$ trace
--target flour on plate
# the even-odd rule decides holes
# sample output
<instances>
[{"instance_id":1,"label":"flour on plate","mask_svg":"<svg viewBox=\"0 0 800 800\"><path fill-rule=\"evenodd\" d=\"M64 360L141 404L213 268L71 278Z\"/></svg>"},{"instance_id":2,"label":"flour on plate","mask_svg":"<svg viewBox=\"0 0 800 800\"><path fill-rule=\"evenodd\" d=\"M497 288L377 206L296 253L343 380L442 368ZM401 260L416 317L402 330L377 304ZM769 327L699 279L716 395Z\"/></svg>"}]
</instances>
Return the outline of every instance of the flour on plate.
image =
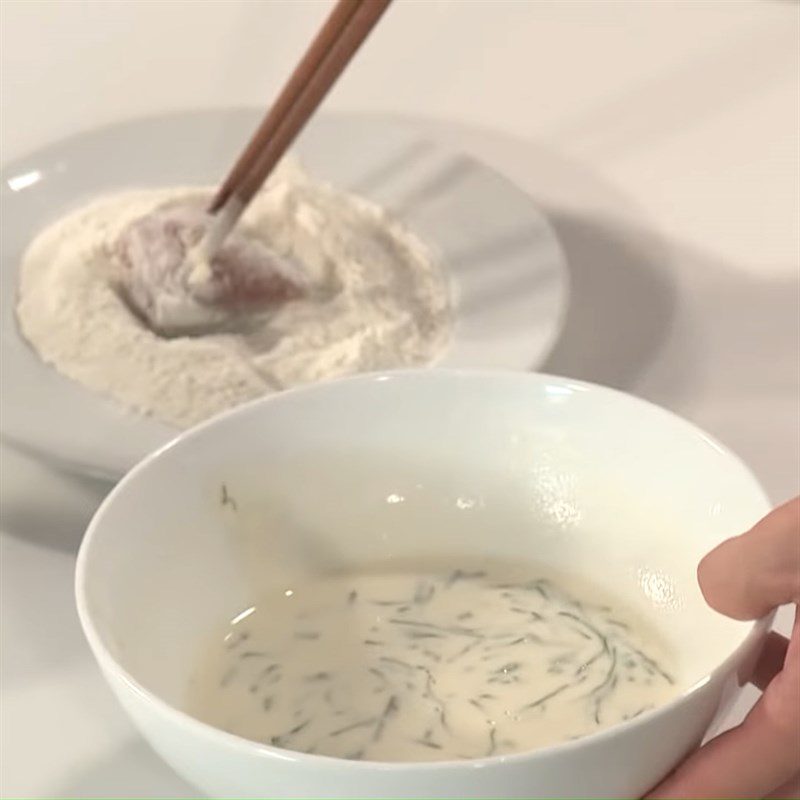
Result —
<instances>
[{"instance_id":1,"label":"flour on plate","mask_svg":"<svg viewBox=\"0 0 800 800\"><path fill-rule=\"evenodd\" d=\"M241 223L246 233L267 243L272 250L301 266L311 287L304 297L287 303L271 314L251 317L240 331L167 339L158 336L133 315L115 287L112 246L127 224L165 203L210 196L210 190L193 188L133 191L102 198L56 222L35 238L22 259L17 313L21 331L44 360L65 375L145 415L185 428L225 409L276 390L358 372L426 364L440 354L448 342L451 326L450 300L447 281L437 261L423 243L373 203L311 180L294 162L283 164L249 207Z\"/></svg>"}]
</instances>

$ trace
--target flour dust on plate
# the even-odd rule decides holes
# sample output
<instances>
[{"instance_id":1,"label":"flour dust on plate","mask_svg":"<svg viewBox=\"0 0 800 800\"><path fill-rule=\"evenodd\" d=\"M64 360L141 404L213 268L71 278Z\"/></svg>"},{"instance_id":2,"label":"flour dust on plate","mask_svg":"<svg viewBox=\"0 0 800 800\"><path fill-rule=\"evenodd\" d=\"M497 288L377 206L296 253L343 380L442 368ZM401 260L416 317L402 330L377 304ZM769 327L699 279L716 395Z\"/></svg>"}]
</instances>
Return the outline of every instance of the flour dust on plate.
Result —
<instances>
[{"instance_id":1,"label":"flour dust on plate","mask_svg":"<svg viewBox=\"0 0 800 800\"><path fill-rule=\"evenodd\" d=\"M103 197L48 226L29 246L21 263L17 317L22 334L44 361L78 383L143 415L183 429L229 408L281 389L361 372L426 365L443 353L451 338L452 318L449 282L438 260L422 241L376 204L313 179L292 160L284 162L250 204L239 226L210 266L190 257L200 245L211 189L148 189ZM181 321L180 335L164 335L161 318Z\"/></svg>"},{"instance_id":2,"label":"flour dust on plate","mask_svg":"<svg viewBox=\"0 0 800 800\"><path fill-rule=\"evenodd\" d=\"M266 594L215 635L189 685L186 709L197 718L242 737L302 752L376 761L426 761L475 758L518 752L577 738L637 716L668 700L676 691L674 659L667 644L633 612L582 585L541 570L491 571L464 568L445 573L424 571L376 571L342 574Z\"/></svg>"}]
</instances>

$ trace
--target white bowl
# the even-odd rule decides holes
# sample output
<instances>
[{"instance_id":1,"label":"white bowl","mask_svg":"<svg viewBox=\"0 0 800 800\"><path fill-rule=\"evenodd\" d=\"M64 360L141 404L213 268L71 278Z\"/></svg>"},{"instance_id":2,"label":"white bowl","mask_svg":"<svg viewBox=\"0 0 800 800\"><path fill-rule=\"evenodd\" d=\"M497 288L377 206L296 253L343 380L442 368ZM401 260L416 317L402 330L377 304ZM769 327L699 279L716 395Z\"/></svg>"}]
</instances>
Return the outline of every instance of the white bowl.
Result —
<instances>
[{"instance_id":1,"label":"white bowl","mask_svg":"<svg viewBox=\"0 0 800 800\"><path fill-rule=\"evenodd\" d=\"M90 525L77 562L77 601L83 628L106 678L143 735L180 774L210 795L230 797L505 797L640 796L697 744L718 708L746 678L769 621L753 625L729 621L706 608L695 582L695 566L702 555L721 540L748 527L767 510L767 501L755 478L736 457L692 425L659 408L617 392L564 379L526 374L425 371L362 377L282 394L238 409L185 434L135 468L106 499ZM248 606L267 583L282 585L331 567L384 559L446 554L534 561L588 576L646 612L678 651L681 688L675 700L634 720L576 741L513 756L422 764L351 761L292 752L245 740L197 721L181 710L188 679L210 630ZM237 509L219 502L223 482Z\"/></svg>"}]
</instances>

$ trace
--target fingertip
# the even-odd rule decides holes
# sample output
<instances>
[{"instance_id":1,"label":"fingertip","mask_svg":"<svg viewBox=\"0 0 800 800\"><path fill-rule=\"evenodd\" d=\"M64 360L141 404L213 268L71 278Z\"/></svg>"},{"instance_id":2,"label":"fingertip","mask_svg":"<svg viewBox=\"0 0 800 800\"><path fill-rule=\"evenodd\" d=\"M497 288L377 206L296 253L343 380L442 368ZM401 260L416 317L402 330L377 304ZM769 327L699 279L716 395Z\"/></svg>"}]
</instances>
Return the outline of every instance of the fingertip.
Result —
<instances>
[{"instance_id":1,"label":"fingertip","mask_svg":"<svg viewBox=\"0 0 800 800\"><path fill-rule=\"evenodd\" d=\"M721 543L702 558L697 567L697 579L700 590L707 604L716 611L737 620L745 620L754 618L742 609L737 601L741 587L730 567L730 556L736 549L731 547L739 537L734 537Z\"/></svg>"},{"instance_id":2,"label":"fingertip","mask_svg":"<svg viewBox=\"0 0 800 800\"><path fill-rule=\"evenodd\" d=\"M800 603L800 501L795 500L774 510L747 532L724 541L703 558L697 568L698 581L702 594L711 608L736 620L751 620L761 617L777 606L789 602Z\"/></svg>"},{"instance_id":3,"label":"fingertip","mask_svg":"<svg viewBox=\"0 0 800 800\"><path fill-rule=\"evenodd\" d=\"M710 553L702 558L698 564L696 571L696 579L701 592L707 604L713 608L713 587L711 591L711 596L709 596L709 587L711 586L713 579L709 577L709 570L707 561L709 557Z\"/></svg>"},{"instance_id":4,"label":"fingertip","mask_svg":"<svg viewBox=\"0 0 800 800\"><path fill-rule=\"evenodd\" d=\"M716 550L716 548L701 558L697 566L696 573L697 581L700 589L706 601L710 604L711 600L707 594L708 588L711 584L713 579L713 573L709 577L709 559Z\"/></svg>"},{"instance_id":5,"label":"fingertip","mask_svg":"<svg viewBox=\"0 0 800 800\"><path fill-rule=\"evenodd\" d=\"M716 611L725 613L726 579L725 559L722 551L727 542L723 542L704 555L697 567L697 582L707 604Z\"/></svg>"}]
</instances>

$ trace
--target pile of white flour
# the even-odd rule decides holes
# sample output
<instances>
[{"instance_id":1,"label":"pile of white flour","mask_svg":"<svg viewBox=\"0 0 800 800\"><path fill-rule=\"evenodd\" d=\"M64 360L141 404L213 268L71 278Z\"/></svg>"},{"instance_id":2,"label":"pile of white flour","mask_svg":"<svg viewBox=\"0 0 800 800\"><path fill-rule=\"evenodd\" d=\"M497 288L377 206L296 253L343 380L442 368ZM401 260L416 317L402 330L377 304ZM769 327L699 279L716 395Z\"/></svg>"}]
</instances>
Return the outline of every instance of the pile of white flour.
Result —
<instances>
[{"instance_id":1,"label":"pile of white flour","mask_svg":"<svg viewBox=\"0 0 800 800\"><path fill-rule=\"evenodd\" d=\"M302 267L311 287L306 297L288 302L271 315L251 319L244 331L167 339L154 333L132 313L115 288L111 247L128 223L166 202L209 195L211 190L171 189L136 191L103 198L51 225L33 241L22 260L17 313L21 330L40 356L63 374L139 412L180 427L187 427L221 411L274 390L357 372L425 364L437 356L448 343L451 327L449 285L438 263L423 243L372 203L311 180L298 166L284 163L247 210L242 222L243 230Z\"/></svg>"}]
</instances>

